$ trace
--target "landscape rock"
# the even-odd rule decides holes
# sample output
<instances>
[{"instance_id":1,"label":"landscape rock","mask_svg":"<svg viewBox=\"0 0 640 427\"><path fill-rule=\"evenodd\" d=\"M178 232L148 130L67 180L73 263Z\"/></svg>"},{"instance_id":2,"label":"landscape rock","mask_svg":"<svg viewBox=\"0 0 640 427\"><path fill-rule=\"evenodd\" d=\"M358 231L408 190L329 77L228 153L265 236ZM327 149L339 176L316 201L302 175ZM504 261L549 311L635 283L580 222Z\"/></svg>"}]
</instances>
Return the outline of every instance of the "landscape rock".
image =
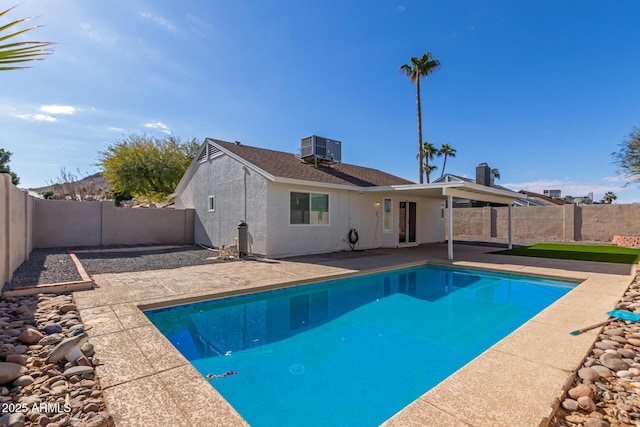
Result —
<instances>
[{"instance_id":1,"label":"landscape rock","mask_svg":"<svg viewBox=\"0 0 640 427\"><path fill-rule=\"evenodd\" d=\"M72 299L70 294L54 295L40 294L36 296L12 297L0 299L0 358L0 404L18 408L42 408L34 411L18 409L13 413L0 413L0 426L29 427L43 426L56 427L83 425L99 427L114 427L113 418L107 413L100 384L91 362L94 350L88 341L88 336L83 334L76 306L71 307ZM71 411L50 409L53 404L66 405ZM19 310L22 315L16 315L16 307L27 307L29 311ZM64 315L58 314L66 304ZM90 356L85 356L81 349L85 349ZM81 332L74 337L74 331Z\"/></svg>"},{"instance_id":2,"label":"landscape rock","mask_svg":"<svg viewBox=\"0 0 640 427\"><path fill-rule=\"evenodd\" d=\"M51 323L46 325L43 329L43 332L48 335L49 335L62 332L63 329L61 325L57 323Z\"/></svg>"},{"instance_id":3,"label":"landscape rock","mask_svg":"<svg viewBox=\"0 0 640 427\"><path fill-rule=\"evenodd\" d=\"M28 344L37 344L45 335L35 329L31 328L26 328L17 338L21 343Z\"/></svg>"},{"instance_id":4,"label":"landscape rock","mask_svg":"<svg viewBox=\"0 0 640 427\"><path fill-rule=\"evenodd\" d=\"M0 362L0 385L4 385L10 383L19 377L26 374L28 372L27 368L19 364L8 362Z\"/></svg>"},{"instance_id":5,"label":"landscape rock","mask_svg":"<svg viewBox=\"0 0 640 427\"><path fill-rule=\"evenodd\" d=\"M56 346L47 358L47 362L51 363L56 363L64 358L70 361L74 361L83 355L80 349L83 344L87 342L89 336L85 333L82 334L65 339Z\"/></svg>"}]
</instances>

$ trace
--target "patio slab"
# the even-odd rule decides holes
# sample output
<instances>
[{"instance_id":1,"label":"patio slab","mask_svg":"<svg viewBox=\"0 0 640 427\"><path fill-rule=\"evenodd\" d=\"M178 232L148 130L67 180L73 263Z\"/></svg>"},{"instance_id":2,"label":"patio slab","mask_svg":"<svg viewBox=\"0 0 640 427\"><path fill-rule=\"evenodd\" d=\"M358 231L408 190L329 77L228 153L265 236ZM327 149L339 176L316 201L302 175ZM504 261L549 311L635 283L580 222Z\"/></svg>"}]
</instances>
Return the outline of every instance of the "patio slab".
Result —
<instances>
[{"instance_id":1,"label":"patio slab","mask_svg":"<svg viewBox=\"0 0 640 427\"><path fill-rule=\"evenodd\" d=\"M577 261L551 260L488 254L493 248L464 245L456 246L455 261L447 261L447 245L435 244L412 248L375 250L373 254L328 254L277 260L241 261L146 272L96 275L93 279L103 287L94 290L74 293L83 320L108 318L111 326L98 327L91 339L102 364L97 368L110 411L114 412L119 426L156 425L247 425L238 414L155 328L138 307L173 305L175 300L194 301L286 283L293 284L413 264L433 263L584 280L580 285L533 319L387 421L386 425L493 426L534 425L544 423L561 394L565 382L577 368L597 337L597 330L577 336L569 336L569 331L606 319L605 312L613 308L631 282L635 267Z\"/></svg>"}]
</instances>

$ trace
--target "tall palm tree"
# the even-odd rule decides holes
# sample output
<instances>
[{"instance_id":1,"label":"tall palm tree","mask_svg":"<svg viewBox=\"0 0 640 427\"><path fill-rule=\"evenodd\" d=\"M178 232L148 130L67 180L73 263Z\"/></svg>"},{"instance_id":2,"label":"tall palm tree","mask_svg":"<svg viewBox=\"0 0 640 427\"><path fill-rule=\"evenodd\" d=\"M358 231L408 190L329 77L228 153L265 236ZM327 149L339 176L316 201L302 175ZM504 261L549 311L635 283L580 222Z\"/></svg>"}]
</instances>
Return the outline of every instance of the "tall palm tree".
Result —
<instances>
[{"instance_id":1,"label":"tall palm tree","mask_svg":"<svg viewBox=\"0 0 640 427\"><path fill-rule=\"evenodd\" d=\"M400 67L400 71L405 72L412 83L416 82L416 97L417 107L418 129L419 155L419 183L423 184L423 172L422 141L422 126L421 107L420 84L420 77L426 77L435 71L440 68L440 62L432 57L430 52L426 52L420 57L410 57L411 65L405 64Z\"/></svg>"},{"instance_id":2,"label":"tall palm tree","mask_svg":"<svg viewBox=\"0 0 640 427\"><path fill-rule=\"evenodd\" d=\"M53 51L50 47L54 43L46 42L18 42L6 43L6 41L20 35L39 27L40 26L33 26L5 35L2 34L11 28L15 26L27 21L32 18L24 18L8 23L0 28L0 58L0 70L11 70L29 68L25 66L13 65L43 59ZM14 6L10 8L0 12L0 18L7 14L17 6Z\"/></svg>"},{"instance_id":3,"label":"tall palm tree","mask_svg":"<svg viewBox=\"0 0 640 427\"><path fill-rule=\"evenodd\" d=\"M436 166L436 165L426 163L423 165L423 169L426 174L427 179L427 183L431 182L430 181L430 174L439 167Z\"/></svg>"},{"instance_id":4,"label":"tall palm tree","mask_svg":"<svg viewBox=\"0 0 640 427\"><path fill-rule=\"evenodd\" d=\"M423 144L418 156L421 156L424 162L422 169L426 174L427 179L427 183L430 183L430 173L438 167L432 166L429 162L437 156L441 156L440 152L432 143L425 141Z\"/></svg>"},{"instance_id":5,"label":"tall palm tree","mask_svg":"<svg viewBox=\"0 0 640 427\"><path fill-rule=\"evenodd\" d=\"M439 155L443 155L444 156L441 177L443 176L445 171L446 163L448 157L454 158L456 154L457 150L453 148L447 143L443 143L440 149L439 150Z\"/></svg>"}]
</instances>

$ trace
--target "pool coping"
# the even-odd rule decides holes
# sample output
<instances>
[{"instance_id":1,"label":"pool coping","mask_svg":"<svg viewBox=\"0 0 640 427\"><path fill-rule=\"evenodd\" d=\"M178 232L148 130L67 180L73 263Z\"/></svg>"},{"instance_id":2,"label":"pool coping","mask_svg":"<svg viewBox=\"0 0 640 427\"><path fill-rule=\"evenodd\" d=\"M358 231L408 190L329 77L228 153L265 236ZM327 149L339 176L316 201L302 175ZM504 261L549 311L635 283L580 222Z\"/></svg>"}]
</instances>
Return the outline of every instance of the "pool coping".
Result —
<instances>
[{"instance_id":1,"label":"pool coping","mask_svg":"<svg viewBox=\"0 0 640 427\"><path fill-rule=\"evenodd\" d=\"M628 274L608 274L563 270L554 263L537 262L501 264L472 260L450 262L440 259L397 264L392 268L385 267L355 270L335 269L323 275L285 282L285 286L293 286L427 264L476 268L495 271L583 281L563 297L385 422L388 426L405 425L546 425L575 370L589 351L597 337L598 329L575 337L569 334L569 330L607 318L605 312L614 307L632 281L633 268ZM98 356L104 359L104 364L96 368L101 379L109 409L113 411L118 425L161 425L169 423L176 425L210 424L247 425L242 418L166 339L150 322L141 311L191 302L274 289L283 287L283 283L273 283L220 292L205 292L180 298L176 295L156 298L151 293L136 303L92 304L80 293L75 294L83 321L93 326L88 331ZM163 408L172 407L170 414L181 414L184 418L167 417L166 411L152 411L153 402ZM527 377L527 387L518 387L514 378ZM557 350L549 352L549 345L555 345ZM602 288L603 282L607 287L605 293Z\"/></svg>"}]
</instances>

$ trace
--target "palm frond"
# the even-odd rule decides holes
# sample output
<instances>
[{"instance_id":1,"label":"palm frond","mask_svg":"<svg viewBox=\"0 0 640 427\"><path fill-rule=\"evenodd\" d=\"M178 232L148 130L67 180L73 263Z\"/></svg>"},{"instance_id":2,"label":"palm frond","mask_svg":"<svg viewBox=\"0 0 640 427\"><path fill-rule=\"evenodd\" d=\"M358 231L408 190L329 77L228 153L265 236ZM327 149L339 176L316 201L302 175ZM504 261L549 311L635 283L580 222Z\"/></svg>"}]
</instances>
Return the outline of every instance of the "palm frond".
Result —
<instances>
[{"instance_id":1,"label":"palm frond","mask_svg":"<svg viewBox=\"0 0 640 427\"><path fill-rule=\"evenodd\" d=\"M54 44L50 42L16 42L12 43L0 44L0 64L3 65L0 70L11 70L27 68L26 66L3 66L8 64L21 64L27 62L43 59L54 51L49 47ZM0 43L11 39L40 27L41 26L34 26L16 31L6 35L0 35ZM0 34L5 31L32 18L22 18L0 27ZM1 17L13 10L16 6L15 6L0 12Z\"/></svg>"}]
</instances>

